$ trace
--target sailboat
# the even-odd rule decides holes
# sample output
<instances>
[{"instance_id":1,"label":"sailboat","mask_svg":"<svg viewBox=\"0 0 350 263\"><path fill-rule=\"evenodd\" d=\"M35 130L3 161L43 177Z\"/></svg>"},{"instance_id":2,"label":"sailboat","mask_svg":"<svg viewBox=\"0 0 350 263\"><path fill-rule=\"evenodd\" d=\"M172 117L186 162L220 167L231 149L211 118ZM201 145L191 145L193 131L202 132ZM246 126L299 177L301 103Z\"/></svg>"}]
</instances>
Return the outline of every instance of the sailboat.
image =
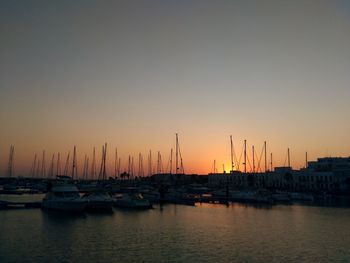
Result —
<instances>
[{"instance_id":1,"label":"sailboat","mask_svg":"<svg viewBox=\"0 0 350 263\"><path fill-rule=\"evenodd\" d=\"M103 186L101 183L98 183L95 189L85 194L82 198L87 201L88 201L86 209L88 211L95 211L112 212L113 210L112 206L113 208L114 199ZM106 157L107 145L105 142L105 144L102 148L102 155L101 166L100 170L99 179L103 181L106 179Z\"/></svg>"}]
</instances>

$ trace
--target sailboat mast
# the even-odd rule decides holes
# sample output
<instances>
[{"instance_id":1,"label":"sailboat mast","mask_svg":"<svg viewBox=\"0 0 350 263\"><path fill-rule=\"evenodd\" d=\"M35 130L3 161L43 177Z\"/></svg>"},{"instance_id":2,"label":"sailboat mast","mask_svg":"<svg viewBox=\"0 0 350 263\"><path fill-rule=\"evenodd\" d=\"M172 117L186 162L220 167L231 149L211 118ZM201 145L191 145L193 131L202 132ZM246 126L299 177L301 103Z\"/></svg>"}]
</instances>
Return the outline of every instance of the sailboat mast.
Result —
<instances>
[{"instance_id":1,"label":"sailboat mast","mask_svg":"<svg viewBox=\"0 0 350 263\"><path fill-rule=\"evenodd\" d=\"M115 161L114 165L115 163L114 168L114 176L116 179L117 175L117 164L118 154L117 149L116 147L115 156Z\"/></svg>"},{"instance_id":2,"label":"sailboat mast","mask_svg":"<svg viewBox=\"0 0 350 263\"><path fill-rule=\"evenodd\" d=\"M98 178L99 180L103 180L103 176L105 175L103 175L104 167L103 169L104 165L104 144L102 147L101 160L100 169Z\"/></svg>"},{"instance_id":3,"label":"sailboat mast","mask_svg":"<svg viewBox=\"0 0 350 263\"><path fill-rule=\"evenodd\" d=\"M160 153L158 150L157 157L157 174L160 174Z\"/></svg>"},{"instance_id":4,"label":"sailboat mast","mask_svg":"<svg viewBox=\"0 0 350 263\"><path fill-rule=\"evenodd\" d=\"M176 132L176 174L178 174L178 168L179 170L178 163L178 156L179 152L178 145L178 135Z\"/></svg>"},{"instance_id":5,"label":"sailboat mast","mask_svg":"<svg viewBox=\"0 0 350 263\"><path fill-rule=\"evenodd\" d=\"M131 178L135 179L134 178L134 158L132 155L131 162Z\"/></svg>"},{"instance_id":6,"label":"sailboat mast","mask_svg":"<svg viewBox=\"0 0 350 263\"><path fill-rule=\"evenodd\" d=\"M143 162L143 157L141 153L139 153L139 177L144 177L144 173Z\"/></svg>"},{"instance_id":7,"label":"sailboat mast","mask_svg":"<svg viewBox=\"0 0 350 263\"><path fill-rule=\"evenodd\" d=\"M45 149L43 152L42 163L41 174L41 178L45 178L46 171L45 170Z\"/></svg>"},{"instance_id":8,"label":"sailboat mast","mask_svg":"<svg viewBox=\"0 0 350 263\"><path fill-rule=\"evenodd\" d=\"M87 156L85 153L84 159L83 174L83 178L81 179L85 180L87 176L87 165L86 167L87 161Z\"/></svg>"},{"instance_id":9,"label":"sailboat mast","mask_svg":"<svg viewBox=\"0 0 350 263\"><path fill-rule=\"evenodd\" d=\"M119 156L118 163L118 171L117 175L118 173L118 179L120 175L121 159Z\"/></svg>"},{"instance_id":10,"label":"sailboat mast","mask_svg":"<svg viewBox=\"0 0 350 263\"><path fill-rule=\"evenodd\" d=\"M51 178L53 177L54 167L54 153L52 156L49 172L48 177Z\"/></svg>"},{"instance_id":11,"label":"sailboat mast","mask_svg":"<svg viewBox=\"0 0 350 263\"><path fill-rule=\"evenodd\" d=\"M271 173L273 170L273 155L271 152L270 157L270 161Z\"/></svg>"},{"instance_id":12,"label":"sailboat mast","mask_svg":"<svg viewBox=\"0 0 350 263\"><path fill-rule=\"evenodd\" d=\"M231 171L232 173L234 169L233 154L233 146L232 135L230 135L230 139L231 153Z\"/></svg>"},{"instance_id":13,"label":"sailboat mast","mask_svg":"<svg viewBox=\"0 0 350 263\"><path fill-rule=\"evenodd\" d=\"M58 153L57 158L57 164L56 171L56 175L60 175L61 171L60 157L60 153Z\"/></svg>"},{"instance_id":14,"label":"sailboat mast","mask_svg":"<svg viewBox=\"0 0 350 263\"><path fill-rule=\"evenodd\" d=\"M246 169L247 166L245 165L247 165L246 162L247 161L246 158L247 160L246 156L247 158L246 153L246 140L244 140L244 172L245 174L247 170Z\"/></svg>"},{"instance_id":15,"label":"sailboat mast","mask_svg":"<svg viewBox=\"0 0 350 263\"><path fill-rule=\"evenodd\" d=\"M9 177L13 177L12 176L14 173L14 145L11 145L10 150L9 166L9 171L8 173Z\"/></svg>"},{"instance_id":16,"label":"sailboat mast","mask_svg":"<svg viewBox=\"0 0 350 263\"><path fill-rule=\"evenodd\" d=\"M106 180L107 179L106 168L106 157L107 147L107 143L105 143L104 151L103 156L103 180Z\"/></svg>"},{"instance_id":17,"label":"sailboat mast","mask_svg":"<svg viewBox=\"0 0 350 263\"><path fill-rule=\"evenodd\" d=\"M96 174L96 166L95 151L95 147L93 147L93 156L92 163L91 172L91 176L92 180L95 180Z\"/></svg>"},{"instance_id":18,"label":"sailboat mast","mask_svg":"<svg viewBox=\"0 0 350 263\"><path fill-rule=\"evenodd\" d=\"M89 161L89 157L87 157L86 168L86 175L85 179L88 180L88 175Z\"/></svg>"},{"instance_id":19,"label":"sailboat mast","mask_svg":"<svg viewBox=\"0 0 350 263\"><path fill-rule=\"evenodd\" d=\"M253 173L255 173L255 156L254 145L252 145L252 154L253 168Z\"/></svg>"},{"instance_id":20,"label":"sailboat mast","mask_svg":"<svg viewBox=\"0 0 350 263\"><path fill-rule=\"evenodd\" d=\"M65 165L64 174L64 175L68 175L68 169L70 156L70 152L69 150L67 157Z\"/></svg>"},{"instance_id":21,"label":"sailboat mast","mask_svg":"<svg viewBox=\"0 0 350 263\"><path fill-rule=\"evenodd\" d=\"M73 153L73 157L72 172L72 180L74 180L76 169L76 146L74 146Z\"/></svg>"},{"instance_id":22,"label":"sailboat mast","mask_svg":"<svg viewBox=\"0 0 350 263\"><path fill-rule=\"evenodd\" d=\"M141 153L139 153L138 158L138 176L141 177Z\"/></svg>"},{"instance_id":23,"label":"sailboat mast","mask_svg":"<svg viewBox=\"0 0 350 263\"><path fill-rule=\"evenodd\" d=\"M305 156L305 168L308 168L308 154L306 151Z\"/></svg>"},{"instance_id":24,"label":"sailboat mast","mask_svg":"<svg viewBox=\"0 0 350 263\"><path fill-rule=\"evenodd\" d=\"M35 173L36 177L38 177L40 173L40 159L38 159L37 164L37 165Z\"/></svg>"},{"instance_id":25,"label":"sailboat mast","mask_svg":"<svg viewBox=\"0 0 350 263\"><path fill-rule=\"evenodd\" d=\"M266 174L267 168L267 154L266 141L264 141L264 166L265 164L264 168Z\"/></svg>"},{"instance_id":26,"label":"sailboat mast","mask_svg":"<svg viewBox=\"0 0 350 263\"><path fill-rule=\"evenodd\" d=\"M33 165L33 168L31 176L33 179L35 177L36 167L37 158L37 154L35 153Z\"/></svg>"},{"instance_id":27,"label":"sailboat mast","mask_svg":"<svg viewBox=\"0 0 350 263\"><path fill-rule=\"evenodd\" d=\"M288 155L288 167L292 167L290 165L290 150L289 147L287 151Z\"/></svg>"},{"instance_id":28,"label":"sailboat mast","mask_svg":"<svg viewBox=\"0 0 350 263\"><path fill-rule=\"evenodd\" d=\"M160 173L164 172L163 171L163 166L161 153L159 151L160 159Z\"/></svg>"},{"instance_id":29,"label":"sailboat mast","mask_svg":"<svg viewBox=\"0 0 350 263\"><path fill-rule=\"evenodd\" d=\"M172 161L173 157L173 148L171 148L170 159L170 174L172 174L172 163L173 159Z\"/></svg>"},{"instance_id":30,"label":"sailboat mast","mask_svg":"<svg viewBox=\"0 0 350 263\"><path fill-rule=\"evenodd\" d=\"M149 154L149 176L152 176L152 154L150 149Z\"/></svg>"}]
</instances>

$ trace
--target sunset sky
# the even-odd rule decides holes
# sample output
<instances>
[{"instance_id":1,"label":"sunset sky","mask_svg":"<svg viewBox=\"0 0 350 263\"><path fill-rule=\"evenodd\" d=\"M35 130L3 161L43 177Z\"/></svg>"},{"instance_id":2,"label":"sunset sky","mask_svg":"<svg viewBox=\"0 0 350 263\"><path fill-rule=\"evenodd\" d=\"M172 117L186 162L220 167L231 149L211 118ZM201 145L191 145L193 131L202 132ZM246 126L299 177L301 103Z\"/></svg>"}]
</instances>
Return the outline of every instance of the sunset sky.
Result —
<instances>
[{"instance_id":1,"label":"sunset sky","mask_svg":"<svg viewBox=\"0 0 350 263\"><path fill-rule=\"evenodd\" d=\"M134 155L136 168L138 153L143 153L145 170L147 171L147 154L151 149L154 161L159 150L165 167L171 150L175 145L175 132L179 137L185 172L205 174L212 171L214 158L220 172L223 164L229 171L230 155L230 135L232 135L236 152L240 155L244 139L247 139L249 155L254 144L259 157L264 141L268 141L268 153L273 152L275 166L285 165L287 147L291 152L291 165L296 169L304 166L306 150L310 160L326 156L350 156L350 1L265 1L159 0L137 1L127 0L122 1L0 1L0 177L6 173L10 144L15 145L15 174L28 175L36 152L41 159L42 150L46 150L46 170L53 153L61 152L61 163L76 144L80 170L85 153L91 157L93 147L97 146L97 158L100 159L102 143L108 142L109 176L114 168L114 151L117 146L123 167L127 167L127 155Z\"/></svg>"}]
</instances>

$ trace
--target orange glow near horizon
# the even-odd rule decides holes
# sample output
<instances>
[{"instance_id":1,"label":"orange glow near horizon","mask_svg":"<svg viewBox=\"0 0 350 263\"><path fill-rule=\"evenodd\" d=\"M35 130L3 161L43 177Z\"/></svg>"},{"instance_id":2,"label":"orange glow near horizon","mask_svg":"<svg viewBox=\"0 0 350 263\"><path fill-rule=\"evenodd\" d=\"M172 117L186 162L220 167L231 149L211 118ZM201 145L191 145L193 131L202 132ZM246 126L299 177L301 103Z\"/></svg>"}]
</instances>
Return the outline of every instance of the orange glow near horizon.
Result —
<instances>
[{"instance_id":1,"label":"orange glow near horizon","mask_svg":"<svg viewBox=\"0 0 350 263\"><path fill-rule=\"evenodd\" d=\"M228 140L222 140L206 142L201 142L196 139L190 140L188 137L183 140L180 136L180 148L186 174L207 174L213 172L214 159L216 162L216 169L218 173L223 173L223 164L227 174L231 169L230 145ZM137 142L132 143L129 148L127 142L118 146L118 156L121 160L120 172L127 171L128 167L128 155L134 158L134 175L138 175L139 157L140 152L143 159L143 168L145 177L149 174L149 163L148 158L150 149L152 152L152 170L155 174L157 170L157 155L160 150L162 162L162 172L166 173L170 172L170 149L173 148L173 166L172 170L175 174L175 142L166 144L166 147L160 145L157 148L149 146L146 150L138 151ZM37 155L37 160L41 162L44 147L34 147L28 143L23 145L15 145L15 154L14 158L15 170L15 175L29 176L33 164L35 152ZM73 147L67 147L59 142L59 146L55 143L50 144L45 149L45 162L46 172L48 172L53 154L55 155L54 162L55 171L57 166L57 153L60 153L60 167L63 172L68 152L70 152L70 158L69 169L71 166ZM82 175L85 154L89 159L89 172L91 167L92 159L93 144L77 145L78 174ZM270 169L270 153L271 149L273 153L273 166L287 166L287 150L279 149L274 149L267 144L267 168ZM116 147L112 142L108 142L107 151L107 166L108 176L114 176L115 170L115 153ZM294 169L298 169L305 166L305 152L294 152L291 147L291 164ZM260 148L256 147L255 170L258 171L259 159L261 157L259 171L264 171L264 153L261 156L263 143ZM5 176L7 167L8 157L8 152L5 152L5 147L2 147L1 170L0 176ZM238 161L240 157L239 168L240 171L244 171L242 147L243 143L234 146L235 153ZM248 140L247 145L247 172L252 172L252 157L251 146ZM96 166L98 175L101 158L102 145L101 142L99 146L95 146L96 152ZM309 161L326 156L347 156L346 153L342 154L316 155L309 151L308 156ZM238 165L234 158L234 170L238 170ZM187 147L192 144L199 147ZM129 152L125 149L131 149Z\"/></svg>"}]
</instances>

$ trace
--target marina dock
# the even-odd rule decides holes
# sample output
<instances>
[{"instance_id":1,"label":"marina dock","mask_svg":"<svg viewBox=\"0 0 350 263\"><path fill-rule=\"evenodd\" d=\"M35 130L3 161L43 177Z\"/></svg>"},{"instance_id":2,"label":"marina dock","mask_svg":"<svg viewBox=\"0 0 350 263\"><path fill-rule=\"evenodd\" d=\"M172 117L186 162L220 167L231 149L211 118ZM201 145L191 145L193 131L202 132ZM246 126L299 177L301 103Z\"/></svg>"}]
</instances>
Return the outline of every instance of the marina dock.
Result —
<instances>
[{"instance_id":1,"label":"marina dock","mask_svg":"<svg viewBox=\"0 0 350 263\"><path fill-rule=\"evenodd\" d=\"M41 208L41 202L16 202L4 201L0 201L0 210L5 209L16 209L33 208Z\"/></svg>"}]
</instances>

